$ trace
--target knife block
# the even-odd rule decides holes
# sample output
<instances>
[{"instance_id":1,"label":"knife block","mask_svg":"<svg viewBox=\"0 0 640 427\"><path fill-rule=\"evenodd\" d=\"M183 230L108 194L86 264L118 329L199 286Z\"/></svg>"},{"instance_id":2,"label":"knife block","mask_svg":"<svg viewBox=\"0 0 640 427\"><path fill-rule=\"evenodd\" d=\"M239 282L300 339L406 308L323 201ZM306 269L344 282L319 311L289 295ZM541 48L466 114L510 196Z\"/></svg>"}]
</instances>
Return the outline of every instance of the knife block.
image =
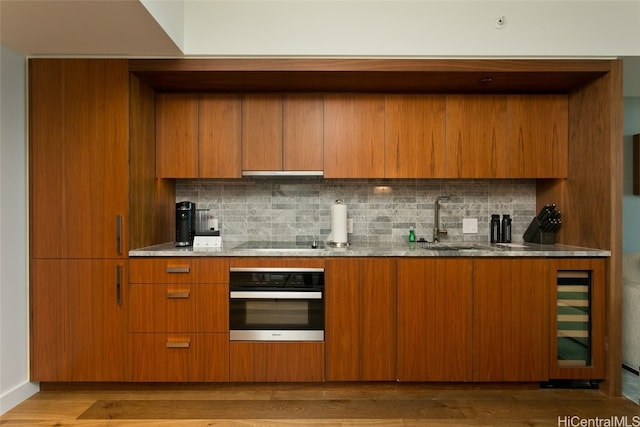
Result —
<instances>
[{"instance_id":1,"label":"knife block","mask_svg":"<svg viewBox=\"0 0 640 427\"><path fill-rule=\"evenodd\" d=\"M530 224L523 236L523 241L528 242L543 244L555 244L555 233L551 232L544 232L540 230L540 223L536 216Z\"/></svg>"}]
</instances>

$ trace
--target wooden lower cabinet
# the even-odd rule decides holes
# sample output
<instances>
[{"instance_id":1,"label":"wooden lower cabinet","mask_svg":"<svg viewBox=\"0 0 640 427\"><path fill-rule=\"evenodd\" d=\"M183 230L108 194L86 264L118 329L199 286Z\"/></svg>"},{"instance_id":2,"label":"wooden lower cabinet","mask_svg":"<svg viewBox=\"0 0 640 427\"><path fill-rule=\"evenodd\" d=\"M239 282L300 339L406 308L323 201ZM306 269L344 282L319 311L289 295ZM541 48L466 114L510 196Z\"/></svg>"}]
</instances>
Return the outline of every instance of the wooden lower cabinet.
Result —
<instances>
[{"instance_id":1,"label":"wooden lower cabinet","mask_svg":"<svg viewBox=\"0 0 640 427\"><path fill-rule=\"evenodd\" d=\"M403 381L469 381L472 377L472 323L473 307L472 272L473 260L468 258L424 258L398 260L398 380Z\"/></svg>"},{"instance_id":2,"label":"wooden lower cabinet","mask_svg":"<svg viewBox=\"0 0 640 427\"><path fill-rule=\"evenodd\" d=\"M548 308L550 268L550 261L542 258L479 258L474 261L473 346L473 381L481 382L490 381L544 381L548 379L549 359L549 317Z\"/></svg>"},{"instance_id":3,"label":"wooden lower cabinet","mask_svg":"<svg viewBox=\"0 0 640 427\"><path fill-rule=\"evenodd\" d=\"M131 284L129 291L129 302L134 309L129 312L128 321L128 331L133 332L190 332L195 331L199 333L228 331L228 286L224 284Z\"/></svg>"},{"instance_id":4,"label":"wooden lower cabinet","mask_svg":"<svg viewBox=\"0 0 640 427\"><path fill-rule=\"evenodd\" d=\"M325 280L325 311L326 377L327 381L339 381L396 380L396 259L369 258L367 259L331 259L326 261Z\"/></svg>"},{"instance_id":5,"label":"wooden lower cabinet","mask_svg":"<svg viewBox=\"0 0 640 427\"><path fill-rule=\"evenodd\" d=\"M325 344L321 342L230 342L230 381L237 382L323 382L325 377L324 364L324 356Z\"/></svg>"},{"instance_id":6,"label":"wooden lower cabinet","mask_svg":"<svg viewBox=\"0 0 640 427\"><path fill-rule=\"evenodd\" d=\"M126 260L79 260L36 259L31 261L30 295L31 367L31 381L122 381L126 379L125 364L126 351L125 312L122 302L126 292Z\"/></svg>"},{"instance_id":7,"label":"wooden lower cabinet","mask_svg":"<svg viewBox=\"0 0 640 427\"><path fill-rule=\"evenodd\" d=\"M213 382L228 381L229 377L229 333L129 333L130 345L129 380L147 382L202 382L209 381Z\"/></svg>"},{"instance_id":8,"label":"wooden lower cabinet","mask_svg":"<svg viewBox=\"0 0 640 427\"><path fill-rule=\"evenodd\" d=\"M130 260L129 283L127 298L127 327L130 352L128 365L130 369L128 378L132 381L175 382L229 381L229 332L228 309L229 289L228 282L229 260L224 258L194 258L180 257L162 258L135 258Z\"/></svg>"}]
</instances>

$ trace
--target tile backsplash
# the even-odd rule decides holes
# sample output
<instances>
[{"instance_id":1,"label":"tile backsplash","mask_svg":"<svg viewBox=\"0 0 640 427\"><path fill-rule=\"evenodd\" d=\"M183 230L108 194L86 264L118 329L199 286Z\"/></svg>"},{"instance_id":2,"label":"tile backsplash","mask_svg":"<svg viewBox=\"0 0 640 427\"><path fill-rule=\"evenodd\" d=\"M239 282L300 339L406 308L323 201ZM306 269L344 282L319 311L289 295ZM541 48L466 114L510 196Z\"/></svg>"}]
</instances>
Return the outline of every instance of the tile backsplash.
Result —
<instances>
[{"instance_id":1,"label":"tile backsplash","mask_svg":"<svg viewBox=\"0 0 640 427\"><path fill-rule=\"evenodd\" d=\"M260 179L235 180L178 179L176 189L176 201L195 201L197 209L208 209L209 218L218 220L224 242L263 241L311 241L315 238L324 241L329 233L331 207L337 199L342 199L348 208L348 218L353 219L353 233L349 235L350 242L397 242L406 241L409 229L413 227L418 238L432 239L435 197L442 195L451 195L451 199L440 202L440 224L449 231L440 241L466 241L487 242L489 238L489 222L491 214L509 214L512 218L512 241L521 243L523 234L536 212L536 180L453 180L443 179L401 180L334 180L311 178L284 178ZM462 218L478 218L478 234L462 234Z\"/></svg>"}]
</instances>

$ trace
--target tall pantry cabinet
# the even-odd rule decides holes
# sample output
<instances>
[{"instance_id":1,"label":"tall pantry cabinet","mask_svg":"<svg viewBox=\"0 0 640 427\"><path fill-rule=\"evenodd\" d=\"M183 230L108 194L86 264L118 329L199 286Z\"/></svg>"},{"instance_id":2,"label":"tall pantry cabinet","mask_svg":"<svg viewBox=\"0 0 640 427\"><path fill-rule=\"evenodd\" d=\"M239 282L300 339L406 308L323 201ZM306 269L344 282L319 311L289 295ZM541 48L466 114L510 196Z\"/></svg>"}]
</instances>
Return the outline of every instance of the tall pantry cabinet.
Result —
<instances>
[{"instance_id":1,"label":"tall pantry cabinet","mask_svg":"<svg viewBox=\"0 0 640 427\"><path fill-rule=\"evenodd\" d=\"M129 76L127 60L64 59L32 59L29 64L29 93L30 267L31 379L37 381L116 381L125 379L125 315L122 303L126 291L128 238L127 221L129 201L128 183L129 143Z\"/></svg>"}]
</instances>

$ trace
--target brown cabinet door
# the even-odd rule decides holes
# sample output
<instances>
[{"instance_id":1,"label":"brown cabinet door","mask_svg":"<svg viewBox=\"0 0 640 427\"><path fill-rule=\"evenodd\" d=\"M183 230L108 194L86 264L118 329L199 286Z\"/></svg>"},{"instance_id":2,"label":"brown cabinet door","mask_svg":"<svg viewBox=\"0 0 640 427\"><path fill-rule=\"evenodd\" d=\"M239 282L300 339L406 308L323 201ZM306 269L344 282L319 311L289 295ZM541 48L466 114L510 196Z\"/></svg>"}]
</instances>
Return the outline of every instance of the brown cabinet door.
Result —
<instances>
[{"instance_id":1,"label":"brown cabinet door","mask_svg":"<svg viewBox=\"0 0 640 427\"><path fill-rule=\"evenodd\" d=\"M325 96L324 115L324 177L329 178L378 178L384 176L384 149L385 125L384 114L385 108L383 95L332 95Z\"/></svg>"},{"instance_id":2,"label":"brown cabinet door","mask_svg":"<svg viewBox=\"0 0 640 427\"><path fill-rule=\"evenodd\" d=\"M241 97L232 95L200 95L198 112L199 120L198 133L199 137L198 168L200 178L241 178L241 172Z\"/></svg>"},{"instance_id":3,"label":"brown cabinet door","mask_svg":"<svg viewBox=\"0 0 640 427\"><path fill-rule=\"evenodd\" d=\"M283 100L283 139L282 143L283 163L283 171L323 171L323 109L324 101L322 95L284 95Z\"/></svg>"},{"instance_id":4,"label":"brown cabinet door","mask_svg":"<svg viewBox=\"0 0 640 427\"><path fill-rule=\"evenodd\" d=\"M245 95L242 100L242 170L249 171L274 170L282 170L282 97L274 95Z\"/></svg>"},{"instance_id":5,"label":"brown cabinet door","mask_svg":"<svg viewBox=\"0 0 640 427\"><path fill-rule=\"evenodd\" d=\"M398 380L403 381L472 381L472 325L473 305L472 272L473 260L465 258L453 259L410 259L398 261Z\"/></svg>"},{"instance_id":6,"label":"brown cabinet door","mask_svg":"<svg viewBox=\"0 0 640 427\"><path fill-rule=\"evenodd\" d=\"M320 342L230 342L230 380L236 382L324 382L324 343Z\"/></svg>"},{"instance_id":7,"label":"brown cabinet door","mask_svg":"<svg viewBox=\"0 0 640 427\"><path fill-rule=\"evenodd\" d=\"M548 312L549 280L549 261L545 259L476 259L474 263L474 288L473 331L474 335L473 356L473 381L544 381L549 379L549 316Z\"/></svg>"},{"instance_id":8,"label":"brown cabinet door","mask_svg":"<svg viewBox=\"0 0 640 427\"><path fill-rule=\"evenodd\" d=\"M125 261L113 260L32 260L31 271L30 319L31 331L31 379L35 381L121 381L126 379L125 358L126 353L124 300L127 290Z\"/></svg>"},{"instance_id":9,"label":"brown cabinet door","mask_svg":"<svg viewBox=\"0 0 640 427\"><path fill-rule=\"evenodd\" d=\"M126 257L128 244L126 217L128 210L128 66L126 60L90 60L34 59L30 61L29 97L30 119L29 153L30 157L30 251L33 258L77 258Z\"/></svg>"},{"instance_id":10,"label":"brown cabinet door","mask_svg":"<svg viewBox=\"0 0 640 427\"><path fill-rule=\"evenodd\" d=\"M156 99L156 176L160 178L198 178L198 96L194 94L157 94Z\"/></svg>"},{"instance_id":11,"label":"brown cabinet door","mask_svg":"<svg viewBox=\"0 0 640 427\"><path fill-rule=\"evenodd\" d=\"M395 260L372 259L368 260L343 260L334 259L326 261L325 281L326 287L325 300L326 381L391 380L396 379L395 368L396 317L395 290Z\"/></svg>"},{"instance_id":12,"label":"brown cabinet door","mask_svg":"<svg viewBox=\"0 0 640 427\"><path fill-rule=\"evenodd\" d=\"M507 176L507 158L506 135L507 105L506 96L496 95L448 95L446 102L446 176L453 178L502 178Z\"/></svg>"},{"instance_id":13,"label":"brown cabinet door","mask_svg":"<svg viewBox=\"0 0 640 427\"><path fill-rule=\"evenodd\" d=\"M508 153L507 164L509 177L520 178L566 178L568 163L568 100L566 95L514 95L507 98L508 117Z\"/></svg>"},{"instance_id":14,"label":"brown cabinet door","mask_svg":"<svg viewBox=\"0 0 640 427\"><path fill-rule=\"evenodd\" d=\"M426 178L443 177L445 173L445 97L441 95L387 95L385 101L385 178Z\"/></svg>"}]
</instances>

